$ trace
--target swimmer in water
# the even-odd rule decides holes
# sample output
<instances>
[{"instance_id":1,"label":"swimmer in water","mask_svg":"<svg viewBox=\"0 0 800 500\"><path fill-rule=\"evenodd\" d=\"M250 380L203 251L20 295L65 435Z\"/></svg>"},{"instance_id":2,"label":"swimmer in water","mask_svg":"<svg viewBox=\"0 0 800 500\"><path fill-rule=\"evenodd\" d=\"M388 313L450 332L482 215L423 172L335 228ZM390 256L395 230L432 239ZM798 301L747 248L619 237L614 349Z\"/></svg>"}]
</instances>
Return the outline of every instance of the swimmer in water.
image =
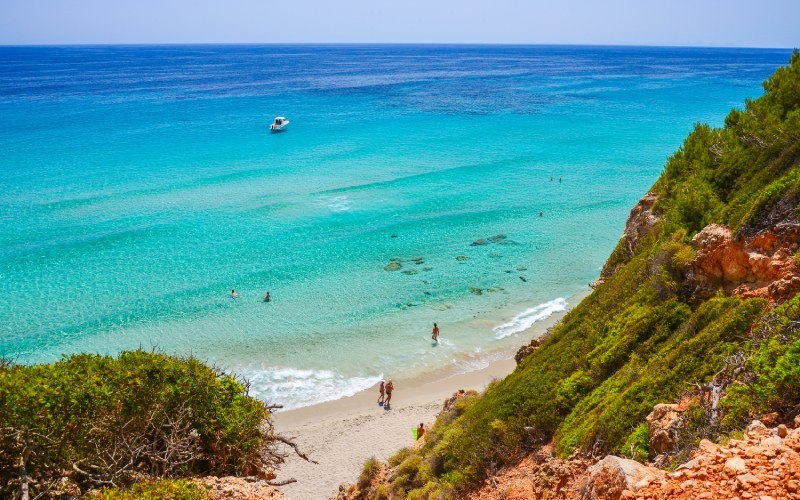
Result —
<instances>
[{"instance_id":1,"label":"swimmer in water","mask_svg":"<svg viewBox=\"0 0 800 500\"><path fill-rule=\"evenodd\" d=\"M543 217L543 211L540 211L539 214L540 217Z\"/></svg>"},{"instance_id":2,"label":"swimmer in water","mask_svg":"<svg viewBox=\"0 0 800 500\"><path fill-rule=\"evenodd\" d=\"M240 298L239 294L234 290L236 289L232 289L231 292L231 296L233 299L237 299Z\"/></svg>"},{"instance_id":3,"label":"swimmer in water","mask_svg":"<svg viewBox=\"0 0 800 500\"><path fill-rule=\"evenodd\" d=\"M265 302L270 302L271 300L271 295L269 291L268 290L263 300Z\"/></svg>"}]
</instances>

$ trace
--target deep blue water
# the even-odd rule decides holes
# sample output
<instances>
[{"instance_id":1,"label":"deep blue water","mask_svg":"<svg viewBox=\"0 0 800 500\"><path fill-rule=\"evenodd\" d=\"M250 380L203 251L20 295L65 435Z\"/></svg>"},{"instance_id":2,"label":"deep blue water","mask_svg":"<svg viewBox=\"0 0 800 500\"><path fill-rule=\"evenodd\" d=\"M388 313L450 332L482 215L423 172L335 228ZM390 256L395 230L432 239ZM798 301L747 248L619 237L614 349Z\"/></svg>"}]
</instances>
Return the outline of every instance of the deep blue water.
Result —
<instances>
[{"instance_id":1,"label":"deep blue water","mask_svg":"<svg viewBox=\"0 0 800 500\"><path fill-rule=\"evenodd\" d=\"M177 354L191 354L249 376L258 395L294 406L351 393L383 375L401 378L443 367L470 369L519 345L529 334L523 327L539 324L583 293L620 236L628 210L656 179L668 157L698 121L719 125L730 108L762 94L761 82L789 58L789 50L524 46L268 46L0 47L0 294L0 354L25 362L46 362L77 351L111 353L140 346ZM270 135L267 125L278 114L292 120L288 132ZM443 344L434 348L425 339L434 320L442 327ZM401 271L384 271L391 258L417 257L425 262L403 261ZM475 247L471 242L500 234L506 239ZM268 305L259 300L268 289L274 298ZM234 287L243 298L230 299Z\"/></svg>"}]
</instances>

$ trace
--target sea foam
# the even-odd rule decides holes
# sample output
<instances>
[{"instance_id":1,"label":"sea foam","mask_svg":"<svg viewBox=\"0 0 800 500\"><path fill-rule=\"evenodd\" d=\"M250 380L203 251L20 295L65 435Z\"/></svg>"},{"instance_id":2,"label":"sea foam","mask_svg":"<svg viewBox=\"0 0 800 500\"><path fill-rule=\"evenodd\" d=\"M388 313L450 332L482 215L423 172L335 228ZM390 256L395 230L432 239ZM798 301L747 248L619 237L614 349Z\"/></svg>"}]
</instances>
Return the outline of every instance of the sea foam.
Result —
<instances>
[{"instance_id":1,"label":"sea foam","mask_svg":"<svg viewBox=\"0 0 800 500\"><path fill-rule=\"evenodd\" d=\"M325 370L312 370L276 367L263 370L242 370L242 375L250 381L250 394L263 401L283 405L285 409L293 409L312 405L354 395L375 385L382 379L384 375L347 377L333 371Z\"/></svg>"},{"instance_id":2,"label":"sea foam","mask_svg":"<svg viewBox=\"0 0 800 500\"><path fill-rule=\"evenodd\" d=\"M565 298L560 297L551 301L543 303L531 308L527 309L513 318L509 321L493 328L496 339L501 339L521 332L531 327L535 322L543 320L547 318L554 313L564 311L567 306L567 302Z\"/></svg>"}]
</instances>

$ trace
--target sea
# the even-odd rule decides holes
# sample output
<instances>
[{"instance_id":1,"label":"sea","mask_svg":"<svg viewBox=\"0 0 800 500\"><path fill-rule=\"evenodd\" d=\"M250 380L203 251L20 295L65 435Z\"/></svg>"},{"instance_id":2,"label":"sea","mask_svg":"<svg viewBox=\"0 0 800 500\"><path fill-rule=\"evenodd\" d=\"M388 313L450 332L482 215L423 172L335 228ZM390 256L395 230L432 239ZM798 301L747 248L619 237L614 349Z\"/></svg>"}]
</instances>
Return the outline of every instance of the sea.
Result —
<instances>
[{"instance_id":1,"label":"sea","mask_svg":"<svg viewBox=\"0 0 800 500\"><path fill-rule=\"evenodd\" d=\"M583 296L620 237L629 210L657 179L666 161L698 122L721 126L728 110L763 94L761 82L789 59L790 50L649 47L408 45L171 45L0 47L0 356L18 363L45 363L79 352L110 354L137 348L198 359L247 379L252 395L293 409L354 394L383 378L406 379L426 374L475 370L510 353ZM291 120L285 132L270 134L269 125L279 115ZM442 331L439 344L429 340L434 321Z\"/></svg>"}]
</instances>

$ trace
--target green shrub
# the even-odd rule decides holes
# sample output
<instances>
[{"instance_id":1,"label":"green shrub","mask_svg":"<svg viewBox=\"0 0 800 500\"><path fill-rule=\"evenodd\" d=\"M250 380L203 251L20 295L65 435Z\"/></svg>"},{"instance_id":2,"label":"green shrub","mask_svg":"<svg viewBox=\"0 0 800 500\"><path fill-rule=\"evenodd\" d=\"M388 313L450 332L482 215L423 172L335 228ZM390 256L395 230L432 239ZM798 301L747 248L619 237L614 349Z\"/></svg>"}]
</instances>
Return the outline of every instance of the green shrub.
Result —
<instances>
[{"instance_id":1,"label":"green shrub","mask_svg":"<svg viewBox=\"0 0 800 500\"><path fill-rule=\"evenodd\" d=\"M364 464L363 468L358 480L358 485L359 489L364 490L368 489L373 481L377 476L381 469L381 462L372 457Z\"/></svg>"},{"instance_id":2,"label":"green shrub","mask_svg":"<svg viewBox=\"0 0 800 500\"><path fill-rule=\"evenodd\" d=\"M720 404L724 414L722 423L723 429L731 430L743 426L752 418L762 414L775 411L787 416L797 411L797 403L800 399L800 293L793 299L772 311L761 320L755 340L749 342L749 362L744 366L746 370L745 383L731 386Z\"/></svg>"},{"instance_id":3,"label":"green shrub","mask_svg":"<svg viewBox=\"0 0 800 500\"><path fill-rule=\"evenodd\" d=\"M97 500L207 500L212 498L210 494L206 489L187 480L162 480L137 483L128 489L115 489L105 488L90 497Z\"/></svg>"},{"instance_id":4,"label":"green shrub","mask_svg":"<svg viewBox=\"0 0 800 500\"><path fill-rule=\"evenodd\" d=\"M30 366L6 366L0 370L0 497L18 487L17 466L20 457L27 455L26 466L33 492L44 490L50 482L65 474L84 488L100 484L128 485L139 477L176 478L202 474L253 475L283 460L274 450L268 408L262 403L248 396L246 388L232 377L212 369L193 359L181 359L140 351L122 352L117 358L86 354L67 357L56 363Z\"/></svg>"}]
</instances>

